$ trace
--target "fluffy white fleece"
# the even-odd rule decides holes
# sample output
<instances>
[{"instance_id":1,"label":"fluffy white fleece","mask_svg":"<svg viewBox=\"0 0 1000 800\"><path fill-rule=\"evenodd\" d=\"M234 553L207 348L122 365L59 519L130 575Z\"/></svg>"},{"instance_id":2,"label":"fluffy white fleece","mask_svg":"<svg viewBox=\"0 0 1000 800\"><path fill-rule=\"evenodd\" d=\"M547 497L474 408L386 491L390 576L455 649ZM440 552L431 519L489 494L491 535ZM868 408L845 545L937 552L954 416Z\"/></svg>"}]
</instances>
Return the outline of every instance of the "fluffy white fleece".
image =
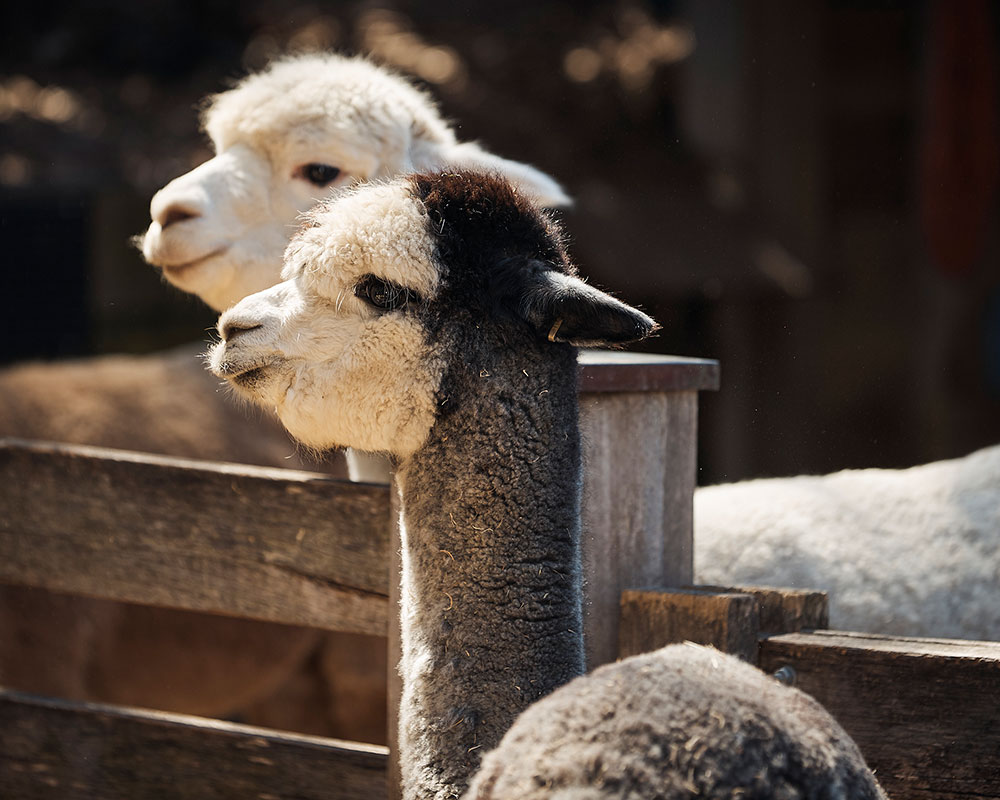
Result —
<instances>
[{"instance_id":1,"label":"fluffy white fleece","mask_svg":"<svg viewBox=\"0 0 1000 800\"><path fill-rule=\"evenodd\" d=\"M829 591L831 627L893 634L1000 640L1000 446L992 446L958 459L936 462L903 470L846 470L828 475L756 480L698 489L694 501L696 581L710 584L749 584L814 588Z\"/></svg>"},{"instance_id":2,"label":"fluffy white fleece","mask_svg":"<svg viewBox=\"0 0 1000 800\"><path fill-rule=\"evenodd\" d=\"M296 228L298 216L319 200L357 182L389 178L400 173L447 168L476 168L502 174L543 205L556 206L570 202L557 182L532 166L490 154L473 142L460 143L432 100L405 79L362 58L326 54L279 60L262 72L251 75L230 90L210 98L202 119L217 156L165 186L151 201L151 223L143 239L143 254L173 284L220 310L279 281L282 250ZM309 179L309 165L326 165L335 177L320 186Z\"/></svg>"}]
</instances>

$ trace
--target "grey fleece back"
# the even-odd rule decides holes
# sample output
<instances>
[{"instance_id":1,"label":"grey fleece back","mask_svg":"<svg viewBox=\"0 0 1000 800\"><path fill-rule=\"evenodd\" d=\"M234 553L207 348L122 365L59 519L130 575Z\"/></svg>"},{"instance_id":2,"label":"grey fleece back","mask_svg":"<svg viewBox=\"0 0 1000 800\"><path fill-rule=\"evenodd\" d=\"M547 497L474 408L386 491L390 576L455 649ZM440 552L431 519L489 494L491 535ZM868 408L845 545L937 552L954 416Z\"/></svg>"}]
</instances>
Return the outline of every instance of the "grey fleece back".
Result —
<instances>
[{"instance_id":1,"label":"grey fleece back","mask_svg":"<svg viewBox=\"0 0 1000 800\"><path fill-rule=\"evenodd\" d=\"M798 690L786 687L753 667L712 649L691 645L676 645L606 666L567 685L525 712L505 737L499 748L486 756L466 800L595 800L605 798L677 800L688 798L763 800L872 800L885 797L852 740L817 702Z\"/></svg>"}]
</instances>

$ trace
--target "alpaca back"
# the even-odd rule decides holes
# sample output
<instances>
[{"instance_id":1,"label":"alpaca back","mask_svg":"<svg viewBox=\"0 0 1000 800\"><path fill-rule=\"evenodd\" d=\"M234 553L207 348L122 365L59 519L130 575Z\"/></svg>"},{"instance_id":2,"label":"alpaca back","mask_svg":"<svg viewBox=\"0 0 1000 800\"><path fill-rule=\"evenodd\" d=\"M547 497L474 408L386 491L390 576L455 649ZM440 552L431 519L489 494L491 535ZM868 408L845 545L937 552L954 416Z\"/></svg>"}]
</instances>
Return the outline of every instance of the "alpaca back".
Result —
<instances>
[{"instance_id":1,"label":"alpaca back","mask_svg":"<svg viewBox=\"0 0 1000 800\"><path fill-rule=\"evenodd\" d=\"M319 631L198 613L137 606L0 584L0 683L22 690L74 699L143 705L169 711L214 715L229 714L265 697L295 671L324 637ZM141 451L149 453L281 467L316 468L316 464L300 459L294 442L266 412L238 403L203 366L201 343L149 355L112 355L63 361L25 363L0 370L0 435ZM345 472L341 457L330 468L341 475ZM351 735L352 727L334 732Z\"/></svg>"},{"instance_id":2,"label":"alpaca back","mask_svg":"<svg viewBox=\"0 0 1000 800\"><path fill-rule=\"evenodd\" d=\"M35 362L12 366L0 371L0 435L117 448L167 455L292 468L316 469L297 455L297 447L270 415L234 401L229 392L205 370L201 354L204 347L200 342L149 355L112 355L47 363Z\"/></svg>"},{"instance_id":3,"label":"alpaca back","mask_svg":"<svg viewBox=\"0 0 1000 800\"><path fill-rule=\"evenodd\" d=\"M696 580L700 583L777 585L820 589L829 592L831 627L901 635L983 639L1000 639L1000 445L957 459L935 462L903 470L870 469L847 470L827 475L755 480L698 489L694 502Z\"/></svg>"},{"instance_id":4,"label":"alpaca back","mask_svg":"<svg viewBox=\"0 0 1000 800\"><path fill-rule=\"evenodd\" d=\"M620 798L808 798L840 800L884 797L851 739L819 704L804 693L782 685L747 664L712 649L689 645L674 645L601 668L561 688L523 713L496 750L486 756L465 800L528 800Z\"/></svg>"}]
</instances>

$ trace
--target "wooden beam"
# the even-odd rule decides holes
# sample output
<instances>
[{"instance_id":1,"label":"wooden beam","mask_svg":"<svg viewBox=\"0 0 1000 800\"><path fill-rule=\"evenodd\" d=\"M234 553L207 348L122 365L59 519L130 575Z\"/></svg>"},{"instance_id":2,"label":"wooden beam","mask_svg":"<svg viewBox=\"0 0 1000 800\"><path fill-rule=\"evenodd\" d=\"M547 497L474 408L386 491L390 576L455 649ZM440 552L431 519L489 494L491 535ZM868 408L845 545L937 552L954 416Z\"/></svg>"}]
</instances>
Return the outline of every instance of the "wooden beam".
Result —
<instances>
[{"instance_id":1,"label":"wooden beam","mask_svg":"<svg viewBox=\"0 0 1000 800\"><path fill-rule=\"evenodd\" d=\"M808 590L761 587L685 586L677 589L659 590L627 590L621 593L621 615L619 635L619 658L650 651L672 643L691 641L734 654L752 663L757 663L759 638L763 635L793 632L807 628L826 627L828 618L826 593Z\"/></svg>"},{"instance_id":2,"label":"wooden beam","mask_svg":"<svg viewBox=\"0 0 1000 800\"><path fill-rule=\"evenodd\" d=\"M681 588L713 592L749 594L756 599L759 609L759 630L762 635L770 635L795 632L805 629L825 629L829 627L828 598L826 592L804 589L758 586L720 586L700 585Z\"/></svg>"},{"instance_id":3,"label":"wooden beam","mask_svg":"<svg viewBox=\"0 0 1000 800\"><path fill-rule=\"evenodd\" d=\"M759 611L757 602L748 594L723 593L691 589L666 591L623 591L621 597L621 618L619 630L619 658L652 651L668 644L689 641L711 646L749 661L754 661L757 648Z\"/></svg>"},{"instance_id":4,"label":"wooden beam","mask_svg":"<svg viewBox=\"0 0 1000 800\"><path fill-rule=\"evenodd\" d=\"M788 666L794 670L795 685L820 701L855 739L889 796L896 800L934 798L1000 798L1000 643L887 637L829 631L794 633L765 639L761 644L760 667L769 673Z\"/></svg>"},{"instance_id":5,"label":"wooden beam","mask_svg":"<svg viewBox=\"0 0 1000 800\"><path fill-rule=\"evenodd\" d=\"M0 581L96 597L362 633L386 635L390 521L388 487L344 482L314 473L187 460L113 450L5 439L0 446Z\"/></svg>"},{"instance_id":6,"label":"wooden beam","mask_svg":"<svg viewBox=\"0 0 1000 800\"><path fill-rule=\"evenodd\" d=\"M697 393L693 391L608 394L581 393L580 415L584 449L582 512L582 548L584 579L584 626L588 671L618 658L621 591L642 586L679 586L693 580L692 516L696 466Z\"/></svg>"},{"instance_id":7,"label":"wooden beam","mask_svg":"<svg viewBox=\"0 0 1000 800\"><path fill-rule=\"evenodd\" d=\"M3 796L23 800L169 800L226 800L234 798L317 800L368 800L385 796L386 748L284 733L188 716L44 699L0 689L0 784Z\"/></svg>"}]
</instances>

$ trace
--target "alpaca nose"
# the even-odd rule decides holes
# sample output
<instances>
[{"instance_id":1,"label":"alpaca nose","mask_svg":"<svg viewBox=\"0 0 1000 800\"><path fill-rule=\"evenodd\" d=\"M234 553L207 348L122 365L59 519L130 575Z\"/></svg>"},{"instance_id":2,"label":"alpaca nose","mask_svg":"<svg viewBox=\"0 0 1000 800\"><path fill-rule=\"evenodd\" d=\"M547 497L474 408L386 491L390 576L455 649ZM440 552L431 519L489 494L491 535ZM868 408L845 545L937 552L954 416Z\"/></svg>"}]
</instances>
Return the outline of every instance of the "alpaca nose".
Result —
<instances>
[{"instance_id":1,"label":"alpaca nose","mask_svg":"<svg viewBox=\"0 0 1000 800\"><path fill-rule=\"evenodd\" d=\"M174 203L167 206L159 210L159 213L154 216L155 221L159 222L163 230L175 223L198 217L200 213L182 205Z\"/></svg>"},{"instance_id":2,"label":"alpaca nose","mask_svg":"<svg viewBox=\"0 0 1000 800\"><path fill-rule=\"evenodd\" d=\"M223 341L229 343L236 337L240 335L257 329L262 327L261 323L257 323L229 318L225 318L219 321L218 331Z\"/></svg>"}]
</instances>

